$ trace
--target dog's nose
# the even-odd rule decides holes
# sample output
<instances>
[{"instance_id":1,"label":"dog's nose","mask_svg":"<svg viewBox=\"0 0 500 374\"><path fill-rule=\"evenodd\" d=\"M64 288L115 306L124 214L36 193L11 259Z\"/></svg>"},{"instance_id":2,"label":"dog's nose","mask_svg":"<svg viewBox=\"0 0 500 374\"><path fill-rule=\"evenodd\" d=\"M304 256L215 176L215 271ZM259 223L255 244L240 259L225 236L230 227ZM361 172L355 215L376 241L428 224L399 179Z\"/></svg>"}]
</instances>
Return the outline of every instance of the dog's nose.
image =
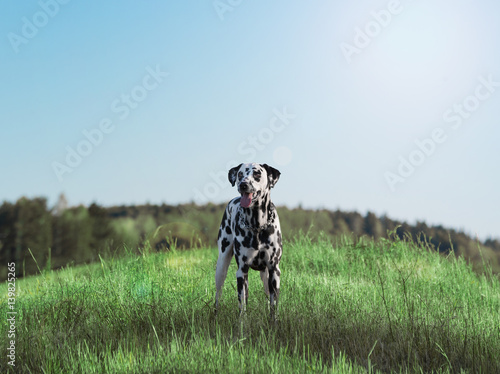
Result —
<instances>
[{"instance_id":1,"label":"dog's nose","mask_svg":"<svg viewBox=\"0 0 500 374\"><path fill-rule=\"evenodd\" d=\"M240 189L243 193L244 192L248 191L249 187L249 186L248 182L244 181L240 183Z\"/></svg>"}]
</instances>

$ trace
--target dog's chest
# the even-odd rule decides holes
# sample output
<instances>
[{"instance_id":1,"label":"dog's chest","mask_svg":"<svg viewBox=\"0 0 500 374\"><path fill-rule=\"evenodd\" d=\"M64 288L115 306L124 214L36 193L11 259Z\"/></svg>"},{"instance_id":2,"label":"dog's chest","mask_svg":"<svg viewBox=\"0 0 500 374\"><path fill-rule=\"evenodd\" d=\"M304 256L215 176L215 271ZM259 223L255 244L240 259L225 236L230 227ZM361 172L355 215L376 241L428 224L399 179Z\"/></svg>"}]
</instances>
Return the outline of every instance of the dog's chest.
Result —
<instances>
[{"instance_id":1,"label":"dog's chest","mask_svg":"<svg viewBox=\"0 0 500 374\"><path fill-rule=\"evenodd\" d=\"M250 223L258 227L257 222L248 216L240 217L241 212L236 203L231 208L229 214L230 218L224 231L228 234L231 232L234 236L234 253L238 261L255 270L263 270L268 266L279 262L281 251L280 228L278 215L274 212L269 222L265 225L265 229L242 227L242 222Z\"/></svg>"},{"instance_id":2,"label":"dog's chest","mask_svg":"<svg viewBox=\"0 0 500 374\"><path fill-rule=\"evenodd\" d=\"M278 244L276 232L276 227L272 226L268 230L256 232L249 230L242 230L239 235L235 237L235 255L238 256L239 260L246 264L251 268L255 270L262 270L269 265L273 264L277 258L276 254L278 253Z\"/></svg>"}]
</instances>

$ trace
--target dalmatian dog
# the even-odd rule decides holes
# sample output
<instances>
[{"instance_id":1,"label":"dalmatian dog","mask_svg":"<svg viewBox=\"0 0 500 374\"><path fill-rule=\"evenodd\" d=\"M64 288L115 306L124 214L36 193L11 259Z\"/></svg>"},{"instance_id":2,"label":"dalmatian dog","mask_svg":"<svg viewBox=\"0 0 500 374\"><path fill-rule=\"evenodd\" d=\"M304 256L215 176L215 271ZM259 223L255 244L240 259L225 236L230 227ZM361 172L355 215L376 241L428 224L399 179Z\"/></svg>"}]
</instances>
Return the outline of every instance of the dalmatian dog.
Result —
<instances>
[{"instance_id":1,"label":"dalmatian dog","mask_svg":"<svg viewBox=\"0 0 500 374\"><path fill-rule=\"evenodd\" d=\"M234 256L238 268L236 273L237 287L240 315L245 312L246 305L248 298L248 270L253 269L259 271L264 287L265 292L269 298L270 303L271 319L274 319L277 308L280 284L280 273L279 264L282 253L282 238L280 224L276 209L270 198L270 189L276 185L281 172L266 164L248 163L239 165L229 170L228 178L233 187L236 183L240 195L229 202L224 212L218 235L218 257L215 277L216 285L215 308L217 312L222 289L232 257Z\"/></svg>"}]
</instances>

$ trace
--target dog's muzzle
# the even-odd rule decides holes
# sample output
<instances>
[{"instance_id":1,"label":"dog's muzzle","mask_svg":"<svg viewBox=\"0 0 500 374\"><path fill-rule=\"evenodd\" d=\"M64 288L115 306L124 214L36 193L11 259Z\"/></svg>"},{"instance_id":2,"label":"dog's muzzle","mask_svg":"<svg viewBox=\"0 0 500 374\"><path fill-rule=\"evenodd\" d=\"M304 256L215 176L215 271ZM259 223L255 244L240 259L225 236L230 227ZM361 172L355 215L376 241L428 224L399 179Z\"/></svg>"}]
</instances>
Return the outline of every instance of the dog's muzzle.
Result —
<instances>
[{"instance_id":1,"label":"dog's muzzle","mask_svg":"<svg viewBox=\"0 0 500 374\"><path fill-rule=\"evenodd\" d=\"M250 207L251 203L252 205L252 200L254 196L253 190L248 182L241 182L239 186L239 191L241 194L241 198L240 203L241 207L246 208Z\"/></svg>"}]
</instances>

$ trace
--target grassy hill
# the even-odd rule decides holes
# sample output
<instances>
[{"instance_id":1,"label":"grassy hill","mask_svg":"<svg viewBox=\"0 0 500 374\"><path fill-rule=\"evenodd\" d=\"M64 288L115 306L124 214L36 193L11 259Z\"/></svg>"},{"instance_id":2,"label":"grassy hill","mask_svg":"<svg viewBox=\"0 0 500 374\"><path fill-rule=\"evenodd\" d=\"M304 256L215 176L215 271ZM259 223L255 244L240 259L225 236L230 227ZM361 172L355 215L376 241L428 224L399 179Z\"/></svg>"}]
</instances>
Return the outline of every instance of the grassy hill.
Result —
<instances>
[{"instance_id":1,"label":"grassy hill","mask_svg":"<svg viewBox=\"0 0 500 374\"><path fill-rule=\"evenodd\" d=\"M281 268L282 276L278 324L269 324L266 300L258 272L250 272L248 312L243 319L238 316L234 261L229 271L218 317L213 312L216 249L158 252L143 247L139 256L131 252L121 257L103 260L99 263L44 273L16 281L15 369L6 363L8 320L2 318L0 346L0 373L67 373L266 372L333 372L337 373L388 372L500 372L500 281L489 270L478 276L463 259L445 258L429 248L396 237L377 241L344 237L333 243L324 237L315 240L300 236L285 243ZM7 283L2 283L0 315L7 316Z\"/></svg>"}]
</instances>

